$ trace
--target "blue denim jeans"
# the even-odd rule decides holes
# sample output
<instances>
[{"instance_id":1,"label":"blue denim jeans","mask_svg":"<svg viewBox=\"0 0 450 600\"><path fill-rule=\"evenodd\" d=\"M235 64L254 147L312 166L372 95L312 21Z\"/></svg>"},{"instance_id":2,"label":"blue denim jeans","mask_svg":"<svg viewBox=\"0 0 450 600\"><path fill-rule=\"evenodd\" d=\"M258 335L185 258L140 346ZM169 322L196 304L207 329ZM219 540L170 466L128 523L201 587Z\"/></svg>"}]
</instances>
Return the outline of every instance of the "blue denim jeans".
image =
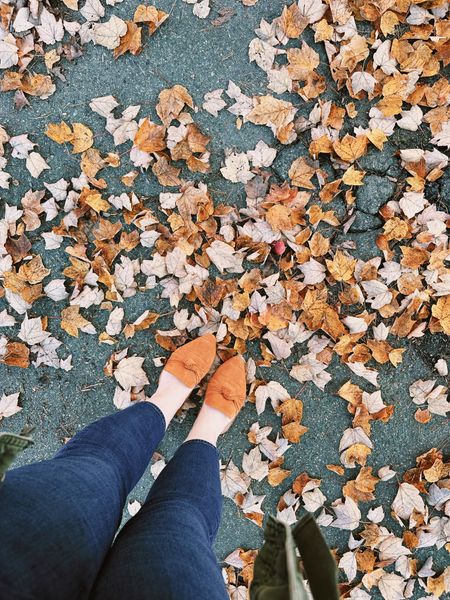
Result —
<instances>
[{"instance_id":1,"label":"blue denim jeans","mask_svg":"<svg viewBox=\"0 0 450 600\"><path fill-rule=\"evenodd\" d=\"M229 597L212 548L220 521L222 499L220 486L218 453L213 445L201 440L184 442L154 483L141 510L126 524L115 538L127 496L141 477L165 431L164 416L156 406L148 403L138 403L124 410L103 418L78 433L51 459L9 471L0 492L0 600L223 600Z\"/></svg>"}]
</instances>

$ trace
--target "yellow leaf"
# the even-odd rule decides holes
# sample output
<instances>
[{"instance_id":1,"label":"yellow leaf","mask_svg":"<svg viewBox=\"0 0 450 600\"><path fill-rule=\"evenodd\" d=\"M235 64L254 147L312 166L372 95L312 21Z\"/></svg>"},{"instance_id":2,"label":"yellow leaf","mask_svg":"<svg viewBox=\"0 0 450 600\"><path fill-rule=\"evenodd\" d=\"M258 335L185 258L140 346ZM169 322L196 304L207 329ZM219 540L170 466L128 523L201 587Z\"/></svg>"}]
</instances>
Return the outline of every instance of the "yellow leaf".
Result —
<instances>
[{"instance_id":1,"label":"yellow leaf","mask_svg":"<svg viewBox=\"0 0 450 600\"><path fill-rule=\"evenodd\" d=\"M330 245L330 239L324 236L319 232L315 232L311 238L309 242L310 247L312 256L315 257L323 256L328 253Z\"/></svg>"},{"instance_id":2,"label":"yellow leaf","mask_svg":"<svg viewBox=\"0 0 450 600\"><path fill-rule=\"evenodd\" d=\"M267 211L266 215L266 219L269 224L274 231L289 230L293 228L294 224L291 218L290 209L284 205L280 204L275 204Z\"/></svg>"},{"instance_id":3,"label":"yellow leaf","mask_svg":"<svg viewBox=\"0 0 450 600\"><path fill-rule=\"evenodd\" d=\"M361 404L363 391L358 385L354 384L350 380L343 384L338 391L338 395L342 398L348 401L351 405L356 406Z\"/></svg>"},{"instance_id":4,"label":"yellow leaf","mask_svg":"<svg viewBox=\"0 0 450 600\"><path fill-rule=\"evenodd\" d=\"M279 20L280 28L287 37L293 39L298 38L308 25L308 20L301 12L297 4L294 3L290 6L285 6Z\"/></svg>"},{"instance_id":5,"label":"yellow leaf","mask_svg":"<svg viewBox=\"0 0 450 600\"><path fill-rule=\"evenodd\" d=\"M308 428L303 426L297 422L292 422L282 426L282 431L283 435L289 442L294 443L299 443L300 439L308 430Z\"/></svg>"},{"instance_id":6,"label":"yellow leaf","mask_svg":"<svg viewBox=\"0 0 450 600\"><path fill-rule=\"evenodd\" d=\"M126 21L127 31L124 36L120 37L120 43L114 50L114 58L117 58L127 52L129 52L133 55L137 55L141 52L142 48L142 41L141 36L142 32L142 28L137 26L134 22L130 21Z\"/></svg>"},{"instance_id":7,"label":"yellow leaf","mask_svg":"<svg viewBox=\"0 0 450 600\"><path fill-rule=\"evenodd\" d=\"M282 143L286 143L291 133L290 128L295 115L298 109L289 102L277 99L270 95L258 96L253 98L253 110L247 115L246 120L257 125L267 125L273 128L278 138Z\"/></svg>"},{"instance_id":8,"label":"yellow leaf","mask_svg":"<svg viewBox=\"0 0 450 600\"><path fill-rule=\"evenodd\" d=\"M73 137L71 141L73 145L72 153L80 153L85 151L89 149L93 144L93 134L91 130L87 127L81 123L72 123L73 131Z\"/></svg>"},{"instance_id":9,"label":"yellow leaf","mask_svg":"<svg viewBox=\"0 0 450 600\"><path fill-rule=\"evenodd\" d=\"M273 487L278 486L285 479L291 474L291 471L284 469L280 467L274 467L276 468L269 469L269 471L267 479L269 484Z\"/></svg>"},{"instance_id":10,"label":"yellow leaf","mask_svg":"<svg viewBox=\"0 0 450 600\"><path fill-rule=\"evenodd\" d=\"M342 179L345 184L351 186L358 186L363 185L363 178L366 172L357 170L351 165L344 174Z\"/></svg>"},{"instance_id":11,"label":"yellow leaf","mask_svg":"<svg viewBox=\"0 0 450 600\"><path fill-rule=\"evenodd\" d=\"M73 138L73 133L70 127L63 121L59 124L55 124L49 123L46 129L45 133L49 138L58 143L61 144L68 142L72 142Z\"/></svg>"},{"instance_id":12,"label":"yellow leaf","mask_svg":"<svg viewBox=\"0 0 450 600\"><path fill-rule=\"evenodd\" d=\"M88 190L85 188L80 196L80 200L84 201L85 203L98 213L102 211L106 211L110 208L110 204L106 200L102 199L101 195L99 192L92 190Z\"/></svg>"},{"instance_id":13,"label":"yellow leaf","mask_svg":"<svg viewBox=\"0 0 450 600\"><path fill-rule=\"evenodd\" d=\"M450 334L450 295L440 297L436 304L432 306L432 313L435 318L438 319L442 328L446 334Z\"/></svg>"},{"instance_id":14,"label":"yellow leaf","mask_svg":"<svg viewBox=\"0 0 450 600\"><path fill-rule=\"evenodd\" d=\"M381 18L380 24L380 28L385 37L394 33L395 27L399 24L399 20L397 16L394 12L390 11L386 11Z\"/></svg>"},{"instance_id":15,"label":"yellow leaf","mask_svg":"<svg viewBox=\"0 0 450 600\"><path fill-rule=\"evenodd\" d=\"M383 131L379 129L376 128L372 130L366 135L371 143L380 150L384 149L383 148L384 143L387 141L387 137Z\"/></svg>"},{"instance_id":16,"label":"yellow leaf","mask_svg":"<svg viewBox=\"0 0 450 600\"><path fill-rule=\"evenodd\" d=\"M376 106L381 112L384 116L389 117L394 116L401 113L403 100L401 96L390 96L382 99Z\"/></svg>"},{"instance_id":17,"label":"yellow leaf","mask_svg":"<svg viewBox=\"0 0 450 600\"><path fill-rule=\"evenodd\" d=\"M148 24L150 35L154 33L169 16L169 14L152 6L139 5L136 9L133 19L134 23L144 23Z\"/></svg>"},{"instance_id":18,"label":"yellow leaf","mask_svg":"<svg viewBox=\"0 0 450 600\"><path fill-rule=\"evenodd\" d=\"M67 332L70 335L74 337L78 337L78 330L91 325L91 323L84 318L79 312L80 307L78 305L74 305L62 310L61 315L61 328Z\"/></svg>"},{"instance_id":19,"label":"yellow leaf","mask_svg":"<svg viewBox=\"0 0 450 600\"><path fill-rule=\"evenodd\" d=\"M320 58L318 53L304 42L303 43L301 48L291 48L287 50L288 66L288 71L290 76L294 81L305 80L308 76L320 63Z\"/></svg>"},{"instance_id":20,"label":"yellow leaf","mask_svg":"<svg viewBox=\"0 0 450 600\"><path fill-rule=\"evenodd\" d=\"M37 255L32 259L21 266L19 270L19 275L24 278L25 281L32 285L39 283L48 275L52 272L44 266L41 256Z\"/></svg>"},{"instance_id":21,"label":"yellow leaf","mask_svg":"<svg viewBox=\"0 0 450 600\"><path fill-rule=\"evenodd\" d=\"M327 267L330 273L336 281L342 281L347 282L351 280L353 276L354 271L357 261L354 259L345 255L342 251L338 250L334 256L333 260L326 260Z\"/></svg>"}]
</instances>

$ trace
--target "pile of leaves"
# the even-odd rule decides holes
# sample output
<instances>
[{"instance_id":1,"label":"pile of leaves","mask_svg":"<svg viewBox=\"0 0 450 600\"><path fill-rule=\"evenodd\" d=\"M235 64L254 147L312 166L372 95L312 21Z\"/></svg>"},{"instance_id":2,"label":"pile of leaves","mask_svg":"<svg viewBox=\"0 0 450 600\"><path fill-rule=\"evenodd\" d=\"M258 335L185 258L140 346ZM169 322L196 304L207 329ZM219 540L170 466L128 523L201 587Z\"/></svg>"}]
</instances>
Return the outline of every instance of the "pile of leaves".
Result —
<instances>
[{"instance_id":1,"label":"pile of leaves","mask_svg":"<svg viewBox=\"0 0 450 600\"><path fill-rule=\"evenodd\" d=\"M321 480L302 472L279 498L278 517L292 524L300 507L316 512L320 525L350 531L348 550L336 557L345 579L341 593L354 600L368 600L376 587L386 600L413 597L419 588L429 600L450 594L450 569L436 574L431 557L420 565L413 552L422 548L450 548L450 465L437 447L418 457L416 466L401 475L386 465L374 473L370 463L372 423L390 421L396 406L384 402L378 381L380 365L399 366L409 342L428 334L450 334L449 214L433 186L445 175L450 145L450 84L442 71L449 63L449 4L444 1L396 1L298 0L270 22L263 20L249 46L249 59L267 74L267 94L249 97L234 82L206 94L200 108L181 84L162 90L155 102L156 120L139 105L124 107L111 95L91 99L90 110L104 118L112 149L106 154L95 147L96 133L81 122L50 122L45 125L45 136L80 159L77 176L53 181L50 166L27 134L0 129L0 186L9 197L0 220L0 326L8 332L0 336L0 361L8 366L71 369L71 355L62 345L68 336L93 335L114 348L103 372L116 380L113 402L120 409L145 398L148 381L143 357L129 355L128 341L140 330L152 328L156 342L169 353L190 338L210 331L217 336L220 360L257 346L259 356L247 355L249 398L256 418L246 435L251 446L239 466L230 461L222 466L222 490L257 527L264 523L263 495L254 495L251 483L264 481L275 488L292 474L283 462L308 429L302 424L303 402L278 382L260 379L261 368L286 360L293 380L325 390L332 378L331 361L344 364L349 378L337 391L351 416L339 444L339 464L328 464L328 470L344 478L342 497L330 502L321 489ZM13 91L16 108L27 105L29 95L45 99L55 92L54 77L64 78L59 61L78 57L84 44L92 41L114 51L114 56L140 53L143 33L151 35L169 16L155 7L141 4L127 22L106 12L101 0L87 0L79 10L77 0L64 0L68 12L56 12L45 2L1 3L0 90ZM379 151L400 130L419 131L425 141L419 146L398 148L400 176L394 180L392 197L376 211L381 223L371 259L362 260L357 243L345 235L357 218L367 174L358 161L369 152ZM226 151L219 174L246 194L242 207L216 200L209 189L210 141L194 120L199 109L215 117L225 109L235 117L237 127L264 126L273 131L273 145L260 141L247 152ZM411 415L424 426L432 420L445 427L450 406L447 387L435 378L410 385ZM225 574L232 599L245 598L257 550L238 549L226 559ZM126 318L126 299L153 289L172 307L173 329L158 329L159 314L148 310L130 323ZM21 160L38 187L17 200L12 193L8 164ZM376 487L396 476L399 487L392 507L376 506L363 519L364 503L376 500ZM39 237L48 252L63 248L68 258L61 277L55 277L33 245ZM48 331L48 316L37 316L43 298L53 301L62 332L57 338ZM162 190L157 197L138 197L132 186L143 177L155 178ZM272 167L285 146L299 150L282 179ZM127 163L131 170L121 177L123 193L110 194L106 174ZM0 420L21 410L17 392L0 399ZM257 418L267 410L279 414L279 429L261 426ZM186 0L200 19L209 16L209 3ZM104 330L97 329L94 318L103 310L109 314ZM43 56L47 74L34 73L33 63ZM438 377L449 375L445 359L435 364ZM382 521L390 515L402 530L400 535ZM342 102L329 100L330 78ZM160 455L153 466L155 477L165 465Z\"/></svg>"},{"instance_id":2,"label":"pile of leaves","mask_svg":"<svg viewBox=\"0 0 450 600\"><path fill-rule=\"evenodd\" d=\"M99 0L86 0L81 8L78 0L63 0L55 6L47 0L29 0L18 3L13 0L1 1L0 46L0 66L5 72L0 82L0 91L15 91L14 98L16 108L22 108L29 104L28 97L48 98L56 91L55 78L65 80L61 65L66 61L72 61L82 55L84 45L91 42L113 51L115 59L128 52L134 55L141 53L146 36L151 36L170 15L152 6L140 4L128 20L123 20L113 13L108 20L104 4ZM106 0L105 4L111 6L119 5L124 0ZM39 72L42 60L46 68L46 74Z\"/></svg>"}]
</instances>

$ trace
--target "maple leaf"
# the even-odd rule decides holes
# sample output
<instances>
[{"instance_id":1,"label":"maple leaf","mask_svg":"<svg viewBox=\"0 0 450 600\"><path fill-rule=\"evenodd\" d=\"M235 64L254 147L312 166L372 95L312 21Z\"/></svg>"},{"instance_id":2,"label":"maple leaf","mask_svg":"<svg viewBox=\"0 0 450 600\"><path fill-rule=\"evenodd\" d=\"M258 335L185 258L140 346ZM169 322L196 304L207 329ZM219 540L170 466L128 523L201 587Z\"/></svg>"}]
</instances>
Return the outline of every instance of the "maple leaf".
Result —
<instances>
[{"instance_id":1,"label":"maple leaf","mask_svg":"<svg viewBox=\"0 0 450 600\"><path fill-rule=\"evenodd\" d=\"M221 110L226 106L226 102L221 97L223 93L223 88L219 88L205 94L203 103L202 108L211 114L215 117L217 117L220 110Z\"/></svg>"},{"instance_id":2,"label":"maple leaf","mask_svg":"<svg viewBox=\"0 0 450 600\"><path fill-rule=\"evenodd\" d=\"M307 262L299 266L300 271L303 273L304 277L303 282L307 285L316 284L321 282L325 279L326 273L325 266L313 258L310 258Z\"/></svg>"},{"instance_id":3,"label":"maple leaf","mask_svg":"<svg viewBox=\"0 0 450 600\"><path fill-rule=\"evenodd\" d=\"M363 178L365 174L363 171L358 171L351 165L344 174L342 178L343 183L350 186L359 186L363 185Z\"/></svg>"},{"instance_id":4,"label":"maple leaf","mask_svg":"<svg viewBox=\"0 0 450 600\"><path fill-rule=\"evenodd\" d=\"M181 169L175 167L169 158L164 154L159 154L156 163L153 165L152 170L154 174L157 178L160 185L172 187L180 185L181 183L179 176Z\"/></svg>"},{"instance_id":5,"label":"maple leaf","mask_svg":"<svg viewBox=\"0 0 450 600\"><path fill-rule=\"evenodd\" d=\"M25 263L20 267L19 272L20 277L32 285L39 283L47 276L52 272L43 265L42 259L40 255L37 255L29 261Z\"/></svg>"},{"instance_id":6,"label":"maple leaf","mask_svg":"<svg viewBox=\"0 0 450 600\"><path fill-rule=\"evenodd\" d=\"M438 299L437 303L432 306L432 313L434 317L438 320L442 328L445 333L450 334L450 295L442 297Z\"/></svg>"},{"instance_id":7,"label":"maple leaf","mask_svg":"<svg viewBox=\"0 0 450 600\"><path fill-rule=\"evenodd\" d=\"M134 14L133 21L137 23L145 23L148 25L150 36L169 18L169 14L153 6L147 6L140 4L136 9Z\"/></svg>"},{"instance_id":8,"label":"maple leaf","mask_svg":"<svg viewBox=\"0 0 450 600\"><path fill-rule=\"evenodd\" d=\"M254 150L247 151L247 155L249 159L255 167L267 167L271 166L276 157L277 153L276 149L268 146L264 141L260 140L256 145Z\"/></svg>"},{"instance_id":9,"label":"maple leaf","mask_svg":"<svg viewBox=\"0 0 450 600\"><path fill-rule=\"evenodd\" d=\"M129 52L133 55L139 54L142 50L142 28L137 26L134 22L130 21L126 21L126 25L127 29L125 35L121 36L119 45L114 49L114 58L117 58L127 52Z\"/></svg>"},{"instance_id":10,"label":"maple leaf","mask_svg":"<svg viewBox=\"0 0 450 600\"><path fill-rule=\"evenodd\" d=\"M343 253L342 251L338 250L334 256L333 260L326 260L327 267L330 273L336 281L341 281L348 282L352 279L357 260L350 257Z\"/></svg>"},{"instance_id":11,"label":"maple leaf","mask_svg":"<svg viewBox=\"0 0 450 600\"><path fill-rule=\"evenodd\" d=\"M141 123L137 132L134 138L134 143L136 147L145 152L160 152L166 148L166 143L165 139L166 131L165 127L154 123L145 118Z\"/></svg>"},{"instance_id":12,"label":"maple leaf","mask_svg":"<svg viewBox=\"0 0 450 600\"><path fill-rule=\"evenodd\" d=\"M69 306L61 311L61 328L67 332L70 335L77 338L79 329L87 333L95 333L95 327L79 313L80 307L76 305L74 306Z\"/></svg>"},{"instance_id":13,"label":"maple leaf","mask_svg":"<svg viewBox=\"0 0 450 600\"><path fill-rule=\"evenodd\" d=\"M73 138L73 132L71 128L63 121L59 124L48 123L45 133L49 138L56 142L60 144L67 142L71 142Z\"/></svg>"},{"instance_id":14,"label":"maple leaf","mask_svg":"<svg viewBox=\"0 0 450 600\"><path fill-rule=\"evenodd\" d=\"M50 336L49 332L43 330L42 322L41 318L35 318L29 319L27 313L24 319L21 324L20 332L17 336L30 346L37 344L39 344L45 340Z\"/></svg>"},{"instance_id":15,"label":"maple leaf","mask_svg":"<svg viewBox=\"0 0 450 600\"><path fill-rule=\"evenodd\" d=\"M269 471L268 462L263 460L261 456L261 452L258 447L257 447L244 454L242 461L242 466L245 473L253 479L261 481L268 475Z\"/></svg>"},{"instance_id":16,"label":"maple leaf","mask_svg":"<svg viewBox=\"0 0 450 600\"><path fill-rule=\"evenodd\" d=\"M73 134L69 140L73 145L72 153L80 153L85 151L90 148L93 144L93 132L86 126L81 123L73 123L72 126L73 130Z\"/></svg>"},{"instance_id":17,"label":"maple leaf","mask_svg":"<svg viewBox=\"0 0 450 600\"><path fill-rule=\"evenodd\" d=\"M406 583L402 577L394 573L384 573L379 580L378 586L382 595L385 600L401 600L405 598L404 593Z\"/></svg>"},{"instance_id":18,"label":"maple leaf","mask_svg":"<svg viewBox=\"0 0 450 600\"><path fill-rule=\"evenodd\" d=\"M369 94L373 94L375 83L376 85L376 79L369 73L361 71L357 71L352 74L351 79L352 86L354 94L358 94L360 91L365 91Z\"/></svg>"},{"instance_id":19,"label":"maple leaf","mask_svg":"<svg viewBox=\"0 0 450 600\"><path fill-rule=\"evenodd\" d=\"M346 134L342 140L336 140L333 144L333 148L337 155L343 160L351 163L355 161L366 153L367 145L367 136L361 135L354 137L348 134Z\"/></svg>"},{"instance_id":20,"label":"maple leaf","mask_svg":"<svg viewBox=\"0 0 450 600\"><path fill-rule=\"evenodd\" d=\"M214 240L206 250L206 252L211 260L221 272L227 271L230 272L240 273L244 271L242 264L243 259L241 254L237 252L228 244L219 240Z\"/></svg>"},{"instance_id":21,"label":"maple leaf","mask_svg":"<svg viewBox=\"0 0 450 600\"><path fill-rule=\"evenodd\" d=\"M114 371L114 376L123 389L128 390L133 387L140 387L149 383L147 376L142 367L142 365L145 359L137 356L126 357L119 361L115 370Z\"/></svg>"},{"instance_id":22,"label":"maple leaf","mask_svg":"<svg viewBox=\"0 0 450 600\"><path fill-rule=\"evenodd\" d=\"M14 36L8 33L0 42L0 69L7 69L17 64L19 60L18 49Z\"/></svg>"},{"instance_id":23,"label":"maple leaf","mask_svg":"<svg viewBox=\"0 0 450 600\"><path fill-rule=\"evenodd\" d=\"M229 498L234 499L237 493L247 494L250 482L250 477L244 473L241 473L231 459L226 466L221 472L221 478L222 494Z\"/></svg>"},{"instance_id":24,"label":"maple leaf","mask_svg":"<svg viewBox=\"0 0 450 600\"><path fill-rule=\"evenodd\" d=\"M86 1L80 12L85 19L92 22L99 21L105 14L105 9L100 1L101 0L86 0Z\"/></svg>"},{"instance_id":25,"label":"maple leaf","mask_svg":"<svg viewBox=\"0 0 450 600\"><path fill-rule=\"evenodd\" d=\"M41 175L42 171L50 168L45 160L39 153L35 152L31 152L26 159L26 166L32 177L37 178Z\"/></svg>"},{"instance_id":26,"label":"maple leaf","mask_svg":"<svg viewBox=\"0 0 450 600\"><path fill-rule=\"evenodd\" d=\"M255 394L257 415L261 414L264 412L267 399L271 400L273 408L277 407L280 401L286 400L289 398L289 394L285 388L277 381L269 381L266 385L262 385L257 388Z\"/></svg>"},{"instance_id":27,"label":"maple leaf","mask_svg":"<svg viewBox=\"0 0 450 600\"><path fill-rule=\"evenodd\" d=\"M320 20L324 15L328 7L320 0L298 0L298 7L301 15L304 16L308 23L314 23Z\"/></svg>"},{"instance_id":28,"label":"maple leaf","mask_svg":"<svg viewBox=\"0 0 450 600\"><path fill-rule=\"evenodd\" d=\"M264 514L262 510L261 505L264 499L265 499L265 495L261 495L257 496L253 494L252 490L249 490L247 494L243 499L242 502L238 502L245 516L260 527L262 526Z\"/></svg>"},{"instance_id":29,"label":"maple leaf","mask_svg":"<svg viewBox=\"0 0 450 600\"><path fill-rule=\"evenodd\" d=\"M283 32L287 37L292 39L299 38L304 29L308 26L309 20L301 11L299 6L294 3L289 6L285 6L280 17L280 26Z\"/></svg>"},{"instance_id":30,"label":"maple leaf","mask_svg":"<svg viewBox=\"0 0 450 600\"><path fill-rule=\"evenodd\" d=\"M301 48L291 48L287 49L288 65L287 69L290 77L295 81L302 80L306 80L308 77L320 63L320 59L318 53L303 40Z\"/></svg>"},{"instance_id":31,"label":"maple leaf","mask_svg":"<svg viewBox=\"0 0 450 600\"><path fill-rule=\"evenodd\" d=\"M330 524L333 527L346 530L354 530L360 525L361 513L355 501L351 498L348 497L343 500L338 500L332 504L332 508L337 518Z\"/></svg>"},{"instance_id":32,"label":"maple leaf","mask_svg":"<svg viewBox=\"0 0 450 600\"><path fill-rule=\"evenodd\" d=\"M159 101L156 107L156 111L161 120L166 127L169 126L172 121L178 117L183 109L186 105L193 109L194 104L192 99L186 88L180 85L176 85L171 88L163 90L159 95Z\"/></svg>"},{"instance_id":33,"label":"maple leaf","mask_svg":"<svg viewBox=\"0 0 450 600\"><path fill-rule=\"evenodd\" d=\"M246 116L246 120L259 125L266 125L270 127L281 143L289 143L295 139L295 133L293 130L292 122L298 109L289 102L277 99L269 95L264 96L257 96L253 98L253 109Z\"/></svg>"},{"instance_id":34,"label":"maple leaf","mask_svg":"<svg viewBox=\"0 0 450 600\"><path fill-rule=\"evenodd\" d=\"M113 96L109 95L92 99L89 104L90 108L95 112L101 116L107 118L110 114L119 104Z\"/></svg>"},{"instance_id":35,"label":"maple leaf","mask_svg":"<svg viewBox=\"0 0 450 600\"><path fill-rule=\"evenodd\" d=\"M439 146L444 146L450 149L450 121L446 121L443 125L441 131L434 136L430 141L430 143L435 144Z\"/></svg>"},{"instance_id":36,"label":"maple leaf","mask_svg":"<svg viewBox=\"0 0 450 600\"><path fill-rule=\"evenodd\" d=\"M307 189L314 189L315 186L310 181L316 172L318 167L318 163L306 157L299 157L292 163L288 173L293 185L299 187L303 187Z\"/></svg>"},{"instance_id":37,"label":"maple leaf","mask_svg":"<svg viewBox=\"0 0 450 600\"><path fill-rule=\"evenodd\" d=\"M409 483L403 482L400 485L396 496L391 507L397 515L402 519L408 519L414 510L423 514L425 510L425 506L418 489Z\"/></svg>"},{"instance_id":38,"label":"maple leaf","mask_svg":"<svg viewBox=\"0 0 450 600\"><path fill-rule=\"evenodd\" d=\"M221 173L223 177L235 183L239 182L246 183L252 179L254 175L250 170L250 166L248 158L245 153L229 153L225 159L225 166L220 169Z\"/></svg>"},{"instance_id":39,"label":"maple leaf","mask_svg":"<svg viewBox=\"0 0 450 600\"><path fill-rule=\"evenodd\" d=\"M356 577L357 571L357 565L356 556L354 552L349 551L343 554L337 566L344 571L348 581L351 582Z\"/></svg>"},{"instance_id":40,"label":"maple leaf","mask_svg":"<svg viewBox=\"0 0 450 600\"><path fill-rule=\"evenodd\" d=\"M108 21L101 23L95 23L92 28L93 38L94 42L109 49L114 49L118 47L120 43L120 38L124 36L127 32L127 23L115 15L112 15Z\"/></svg>"}]
</instances>

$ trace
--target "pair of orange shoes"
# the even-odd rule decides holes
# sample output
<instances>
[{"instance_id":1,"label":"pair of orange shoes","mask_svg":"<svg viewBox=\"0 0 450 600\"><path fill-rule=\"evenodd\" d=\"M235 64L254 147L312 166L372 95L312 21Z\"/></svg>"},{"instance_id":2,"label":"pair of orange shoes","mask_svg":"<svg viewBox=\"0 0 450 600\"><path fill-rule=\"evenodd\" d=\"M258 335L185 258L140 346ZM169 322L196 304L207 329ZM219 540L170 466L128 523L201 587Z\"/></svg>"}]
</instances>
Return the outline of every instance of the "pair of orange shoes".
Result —
<instances>
[{"instance_id":1,"label":"pair of orange shoes","mask_svg":"<svg viewBox=\"0 0 450 600\"><path fill-rule=\"evenodd\" d=\"M234 419L244 404L246 397L246 372L244 360L238 354L220 365L209 381L206 392L204 403L223 413L230 418ZM194 388L209 371L216 355L216 339L214 335L207 334L188 343L174 351L164 366L164 370L170 373L189 388Z\"/></svg>"}]
</instances>

